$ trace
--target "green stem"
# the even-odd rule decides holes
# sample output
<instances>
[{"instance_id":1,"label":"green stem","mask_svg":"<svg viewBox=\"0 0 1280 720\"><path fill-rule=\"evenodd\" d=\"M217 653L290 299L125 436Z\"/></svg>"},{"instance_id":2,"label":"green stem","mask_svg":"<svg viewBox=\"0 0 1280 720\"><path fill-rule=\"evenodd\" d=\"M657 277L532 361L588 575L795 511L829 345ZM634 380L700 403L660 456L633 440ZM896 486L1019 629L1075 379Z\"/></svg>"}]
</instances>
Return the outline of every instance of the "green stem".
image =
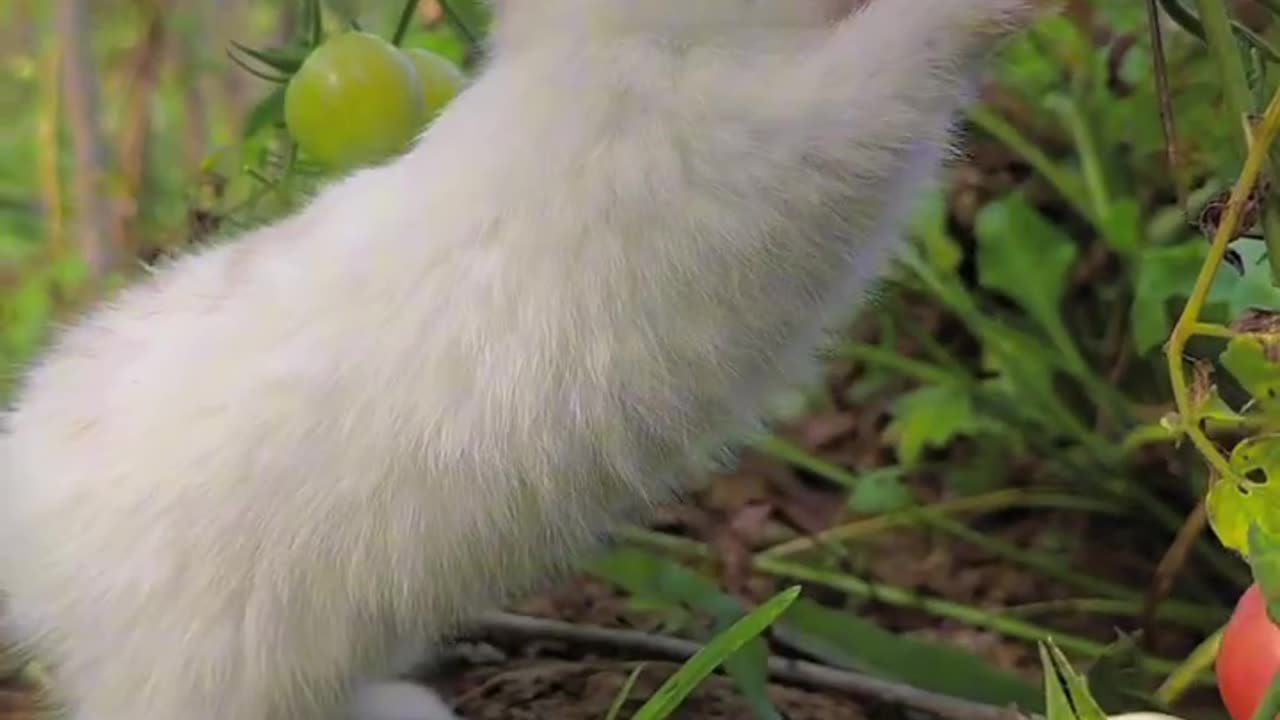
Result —
<instances>
[{"instance_id":1,"label":"green stem","mask_svg":"<svg viewBox=\"0 0 1280 720\"><path fill-rule=\"evenodd\" d=\"M855 342L846 342L838 345L831 354L837 358L857 360L867 364L894 370L900 374L912 377L925 383L942 385L958 383L969 384L969 379L959 372L953 372L922 361L917 360L880 346Z\"/></svg>"},{"instance_id":2,"label":"green stem","mask_svg":"<svg viewBox=\"0 0 1280 720\"><path fill-rule=\"evenodd\" d=\"M448 20L463 37L471 50L474 51L480 46L481 40L478 33L467 23L457 11L451 0L439 0L443 13Z\"/></svg>"},{"instance_id":3,"label":"green stem","mask_svg":"<svg viewBox=\"0 0 1280 720\"><path fill-rule=\"evenodd\" d=\"M1230 121L1244 132L1244 124L1252 113L1251 93L1239 45L1233 32L1232 23L1226 4L1223 0L1195 0L1199 20L1204 32L1204 38L1214 62L1230 113ZM1247 149L1248 141L1241 145Z\"/></svg>"},{"instance_id":4,"label":"green stem","mask_svg":"<svg viewBox=\"0 0 1280 720\"><path fill-rule=\"evenodd\" d=\"M1250 720L1274 720L1280 711L1280 672L1276 672L1273 676L1262 701L1256 709Z\"/></svg>"},{"instance_id":5,"label":"green stem","mask_svg":"<svg viewBox=\"0 0 1280 720\"><path fill-rule=\"evenodd\" d=\"M1079 614L1120 616L1134 618L1141 616L1144 610L1142 601L1108 598L1067 598L1067 599L1043 601L1023 604L1006 608L1005 613L1023 617L1044 614ZM1162 606L1157 609L1156 618L1197 630L1212 631L1219 627L1221 623L1212 617L1211 609L1192 606L1194 613L1185 613L1180 609L1173 609Z\"/></svg>"},{"instance_id":6,"label":"green stem","mask_svg":"<svg viewBox=\"0 0 1280 720\"><path fill-rule=\"evenodd\" d=\"M1080 187L1075 178L1056 163L1034 143L1025 137L1017 128L986 106L978 104L967 109L967 118L1017 154L1058 191L1073 208L1097 227L1101 227L1101 219L1097 216L1087 195Z\"/></svg>"},{"instance_id":7,"label":"green stem","mask_svg":"<svg viewBox=\"0 0 1280 720\"><path fill-rule=\"evenodd\" d=\"M396 46L400 46L406 34L419 4L419 0L406 0L399 17L391 39L391 43Z\"/></svg>"},{"instance_id":8,"label":"green stem","mask_svg":"<svg viewBox=\"0 0 1280 720\"><path fill-rule=\"evenodd\" d=\"M1211 670L1220 647L1223 631L1219 630L1200 643L1168 676L1155 693L1155 699L1162 706L1166 708L1173 706L1194 684L1196 679Z\"/></svg>"}]
</instances>

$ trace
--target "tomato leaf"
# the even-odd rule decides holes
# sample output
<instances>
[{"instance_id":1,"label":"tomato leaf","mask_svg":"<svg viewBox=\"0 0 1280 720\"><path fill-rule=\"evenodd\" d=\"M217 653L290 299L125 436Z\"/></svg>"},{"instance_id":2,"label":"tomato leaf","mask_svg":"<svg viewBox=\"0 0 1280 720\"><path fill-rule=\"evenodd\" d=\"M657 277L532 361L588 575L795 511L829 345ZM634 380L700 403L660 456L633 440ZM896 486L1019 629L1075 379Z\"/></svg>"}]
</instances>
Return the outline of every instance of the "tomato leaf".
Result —
<instances>
[{"instance_id":1,"label":"tomato leaf","mask_svg":"<svg viewBox=\"0 0 1280 720\"><path fill-rule=\"evenodd\" d=\"M1163 344L1172 330L1173 314L1170 303L1175 300L1185 300L1202 266L1207 251L1203 240L1192 240L1175 245L1149 248L1139 255L1133 298L1130 309L1130 321L1136 350L1144 355ZM1207 301L1217 308L1207 308L1205 315L1222 315L1232 281L1229 273L1221 272L1216 275Z\"/></svg>"},{"instance_id":2,"label":"tomato leaf","mask_svg":"<svg viewBox=\"0 0 1280 720\"><path fill-rule=\"evenodd\" d=\"M1235 477L1218 478L1210 487L1206 502L1210 525L1222 543L1245 556L1249 555L1249 527L1255 522L1267 533L1280 532L1280 434L1264 434L1245 439L1236 445L1228 460Z\"/></svg>"},{"instance_id":3,"label":"tomato leaf","mask_svg":"<svg viewBox=\"0 0 1280 720\"><path fill-rule=\"evenodd\" d=\"M1280 535L1268 531L1256 522L1251 522L1248 531L1248 558L1253 575L1262 592L1268 607L1268 614L1274 618L1280 618Z\"/></svg>"},{"instance_id":4,"label":"tomato leaf","mask_svg":"<svg viewBox=\"0 0 1280 720\"><path fill-rule=\"evenodd\" d=\"M1280 336L1248 333L1231 338L1219 359L1222 364L1245 390L1266 410L1280 410Z\"/></svg>"}]
</instances>

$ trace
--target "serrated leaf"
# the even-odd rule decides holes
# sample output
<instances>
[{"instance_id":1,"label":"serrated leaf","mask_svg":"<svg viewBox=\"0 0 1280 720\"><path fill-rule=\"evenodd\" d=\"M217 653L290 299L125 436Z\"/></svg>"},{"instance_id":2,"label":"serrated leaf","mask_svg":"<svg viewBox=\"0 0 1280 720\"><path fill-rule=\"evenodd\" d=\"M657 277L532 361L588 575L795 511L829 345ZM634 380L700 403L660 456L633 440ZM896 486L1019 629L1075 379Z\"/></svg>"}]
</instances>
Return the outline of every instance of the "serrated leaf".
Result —
<instances>
[{"instance_id":1,"label":"serrated leaf","mask_svg":"<svg viewBox=\"0 0 1280 720\"><path fill-rule=\"evenodd\" d=\"M896 634L845 610L834 610L807 600L799 600L775 623L774 632L788 643L831 664L903 682L915 687L975 701L999 705L1017 704L1023 711L1038 712L1044 707L1036 688L1019 677L991 665L983 659L959 647Z\"/></svg>"},{"instance_id":2,"label":"serrated leaf","mask_svg":"<svg viewBox=\"0 0 1280 720\"><path fill-rule=\"evenodd\" d=\"M1032 318L1053 335L1065 333L1059 309L1069 284L1069 275L1078 254L1076 243L1056 224L1048 220L1019 195L1012 194L986 205L977 217L974 230L977 241L977 262L980 283L986 288L998 291L1014 300L1025 309Z\"/></svg>"},{"instance_id":3,"label":"serrated leaf","mask_svg":"<svg viewBox=\"0 0 1280 720\"><path fill-rule=\"evenodd\" d=\"M907 467L918 463L927 448L944 446L956 437L978 433L991 427L990 422L978 414L974 407L972 396L968 389L958 385L946 384L925 386L902 396L893 404L894 418L887 430L890 436L896 438L896 448L900 462Z\"/></svg>"}]
</instances>

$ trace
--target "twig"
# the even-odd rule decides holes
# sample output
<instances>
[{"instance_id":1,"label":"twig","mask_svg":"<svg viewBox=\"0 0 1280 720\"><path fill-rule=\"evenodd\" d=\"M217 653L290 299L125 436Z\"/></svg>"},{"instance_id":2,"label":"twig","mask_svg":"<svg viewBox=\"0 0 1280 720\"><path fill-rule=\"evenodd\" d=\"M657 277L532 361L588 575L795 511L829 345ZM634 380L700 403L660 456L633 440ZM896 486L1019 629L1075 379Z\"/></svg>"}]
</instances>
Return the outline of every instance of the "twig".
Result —
<instances>
[{"instance_id":1,"label":"twig","mask_svg":"<svg viewBox=\"0 0 1280 720\"><path fill-rule=\"evenodd\" d=\"M1193 510L1158 564L1144 602L1141 623L1144 630L1143 637L1149 648L1154 648L1158 637L1158 629L1156 623L1157 612L1161 604L1169 595L1176 579L1184 567L1196 542L1207 525L1207 511L1205 502L1202 498Z\"/></svg>"},{"instance_id":2,"label":"twig","mask_svg":"<svg viewBox=\"0 0 1280 720\"><path fill-rule=\"evenodd\" d=\"M1176 131L1175 116L1172 106L1172 95L1169 85L1167 64L1164 47L1159 10L1155 0L1147 0L1148 19L1152 45L1153 67L1161 121L1165 139L1166 159L1173 178L1179 207L1184 214L1188 212L1187 205L1187 186L1180 157L1179 139Z\"/></svg>"},{"instance_id":3,"label":"twig","mask_svg":"<svg viewBox=\"0 0 1280 720\"><path fill-rule=\"evenodd\" d=\"M776 679L820 689L851 693L928 712L948 720L1043 720L1040 716L957 698L854 672L834 668L807 661L771 656L767 660L768 671ZM687 640L649 634L639 631L577 625L565 622L505 613L491 613L481 617L464 635L469 638L484 639L493 642L509 642L513 640L556 640L582 646L650 655L676 660L685 660L701 649L698 644Z\"/></svg>"},{"instance_id":4,"label":"twig","mask_svg":"<svg viewBox=\"0 0 1280 720\"><path fill-rule=\"evenodd\" d=\"M440 6L446 18L463 37L463 39L469 47L468 49L473 52L479 49L482 42L478 32L470 26L466 19L464 19L449 0L440 0Z\"/></svg>"}]
</instances>

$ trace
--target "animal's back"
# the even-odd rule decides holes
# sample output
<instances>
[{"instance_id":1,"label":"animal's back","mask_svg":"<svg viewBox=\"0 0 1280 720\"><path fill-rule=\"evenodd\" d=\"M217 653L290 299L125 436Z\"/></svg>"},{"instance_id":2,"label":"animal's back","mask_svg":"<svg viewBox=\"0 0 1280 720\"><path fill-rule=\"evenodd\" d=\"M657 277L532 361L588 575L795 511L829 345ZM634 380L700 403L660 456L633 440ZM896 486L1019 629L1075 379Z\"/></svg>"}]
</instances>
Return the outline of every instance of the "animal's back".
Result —
<instances>
[{"instance_id":1,"label":"animal's back","mask_svg":"<svg viewBox=\"0 0 1280 720\"><path fill-rule=\"evenodd\" d=\"M640 33L588 48L532 49L485 72L406 157L338 182L298 214L229 243L179 260L67 330L28 376L0 445L0 574L14 631L54 667L61 690L98 720L312 719L343 705L353 684L395 671L401 646L429 648L460 618L518 591L575 555L620 518L668 495L737 432L751 425L771 392L813 372L812 351L826 326L854 303L887 259L907 197L936 165L954 88L912 81L911 54L888 61L894 77L871 76L887 107L861 107L810 84L795 35L780 34L763 50L754 44L677 47ZM949 10L998 15L1022 7L1022 0L949 0ZM865 26L890 28L902 0L876 0ZM948 23L936 19L928 39L949 62ZM843 69L848 48L832 42L830 63Z\"/></svg>"}]
</instances>

